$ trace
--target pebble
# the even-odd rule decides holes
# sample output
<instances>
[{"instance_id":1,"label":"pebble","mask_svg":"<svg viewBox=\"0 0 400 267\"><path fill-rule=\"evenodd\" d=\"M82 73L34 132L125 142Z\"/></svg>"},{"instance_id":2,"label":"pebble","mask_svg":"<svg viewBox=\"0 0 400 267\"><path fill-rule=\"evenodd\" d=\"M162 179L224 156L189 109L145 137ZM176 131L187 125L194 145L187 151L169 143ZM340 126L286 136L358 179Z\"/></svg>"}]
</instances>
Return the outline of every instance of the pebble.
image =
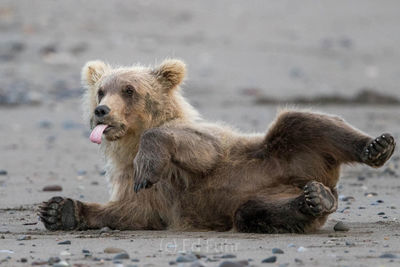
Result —
<instances>
[{"instance_id":1,"label":"pebble","mask_svg":"<svg viewBox=\"0 0 400 267\"><path fill-rule=\"evenodd\" d=\"M350 241L346 241L345 244L347 246L355 246L355 243Z\"/></svg>"},{"instance_id":2,"label":"pebble","mask_svg":"<svg viewBox=\"0 0 400 267\"><path fill-rule=\"evenodd\" d=\"M59 245L70 245L71 243L71 241L69 240L64 240L66 241L62 241L57 244Z\"/></svg>"},{"instance_id":3,"label":"pebble","mask_svg":"<svg viewBox=\"0 0 400 267\"><path fill-rule=\"evenodd\" d=\"M113 259L113 261L118 260L123 260L128 259L130 258L129 254L125 253L120 253L116 255L115 255Z\"/></svg>"},{"instance_id":4,"label":"pebble","mask_svg":"<svg viewBox=\"0 0 400 267\"><path fill-rule=\"evenodd\" d=\"M50 192L61 191L63 190L61 186L59 185L51 185L43 187L42 191L46 192Z\"/></svg>"},{"instance_id":5,"label":"pebble","mask_svg":"<svg viewBox=\"0 0 400 267\"><path fill-rule=\"evenodd\" d=\"M82 253L85 254L90 254L90 251L86 249L82 249Z\"/></svg>"},{"instance_id":6,"label":"pebble","mask_svg":"<svg viewBox=\"0 0 400 267\"><path fill-rule=\"evenodd\" d=\"M65 250L60 252L60 256L71 256L71 253Z\"/></svg>"},{"instance_id":7,"label":"pebble","mask_svg":"<svg viewBox=\"0 0 400 267\"><path fill-rule=\"evenodd\" d=\"M379 258L387 258L392 259L397 258L397 255L390 253L387 253L380 255Z\"/></svg>"},{"instance_id":8,"label":"pebble","mask_svg":"<svg viewBox=\"0 0 400 267\"><path fill-rule=\"evenodd\" d=\"M67 263L69 262L64 261L60 261L60 262L53 264L53 267L66 267L71 266Z\"/></svg>"},{"instance_id":9,"label":"pebble","mask_svg":"<svg viewBox=\"0 0 400 267\"><path fill-rule=\"evenodd\" d=\"M47 262L49 265L54 265L52 264L57 263L61 261L62 260L58 257L50 257Z\"/></svg>"},{"instance_id":10,"label":"pebble","mask_svg":"<svg viewBox=\"0 0 400 267\"><path fill-rule=\"evenodd\" d=\"M343 222L339 222L335 224L334 229L336 231L349 231L349 227L345 224Z\"/></svg>"},{"instance_id":11,"label":"pebble","mask_svg":"<svg viewBox=\"0 0 400 267\"><path fill-rule=\"evenodd\" d=\"M136 258L134 258L130 260L132 261L130 262L140 262L140 260Z\"/></svg>"},{"instance_id":12,"label":"pebble","mask_svg":"<svg viewBox=\"0 0 400 267\"><path fill-rule=\"evenodd\" d=\"M104 227L100 229L100 234L105 233L112 231L109 227Z\"/></svg>"},{"instance_id":13,"label":"pebble","mask_svg":"<svg viewBox=\"0 0 400 267\"><path fill-rule=\"evenodd\" d=\"M8 173L6 170L2 169L0 171L0 175L7 175Z\"/></svg>"},{"instance_id":14,"label":"pebble","mask_svg":"<svg viewBox=\"0 0 400 267\"><path fill-rule=\"evenodd\" d=\"M247 266L249 265L248 261L244 260L242 261L224 261L219 264L219 267L240 267Z\"/></svg>"},{"instance_id":15,"label":"pebble","mask_svg":"<svg viewBox=\"0 0 400 267\"><path fill-rule=\"evenodd\" d=\"M385 213L384 212L380 212L376 215L385 215Z\"/></svg>"},{"instance_id":16,"label":"pebble","mask_svg":"<svg viewBox=\"0 0 400 267\"><path fill-rule=\"evenodd\" d=\"M278 248L273 248L272 251L273 254L284 254L284 251Z\"/></svg>"},{"instance_id":17,"label":"pebble","mask_svg":"<svg viewBox=\"0 0 400 267\"><path fill-rule=\"evenodd\" d=\"M379 195L375 192L367 192L363 194L365 195L363 196L370 197L376 196Z\"/></svg>"},{"instance_id":18,"label":"pebble","mask_svg":"<svg viewBox=\"0 0 400 267\"><path fill-rule=\"evenodd\" d=\"M269 257L261 261L263 263L272 263L276 262L277 258L276 256L273 256Z\"/></svg>"},{"instance_id":19,"label":"pebble","mask_svg":"<svg viewBox=\"0 0 400 267\"><path fill-rule=\"evenodd\" d=\"M27 240L31 240L31 236L27 235L22 235L17 238L18 241Z\"/></svg>"},{"instance_id":20,"label":"pebble","mask_svg":"<svg viewBox=\"0 0 400 267\"><path fill-rule=\"evenodd\" d=\"M307 248L301 246L296 250L299 252L304 252L308 250Z\"/></svg>"},{"instance_id":21,"label":"pebble","mask_svg":"<svg viewBox=\"0 0 400 267\"><path fill-rule=\"evenodd\" d=\"M288 248L296 247L296 245L292 243L290 243L289 245L288 243Z\"/></svg>"},{"instance_id":22,"label":"pebble","mask_svg":"<svg viewBox=\"0 0 400 267\"><path fill-rule=\"evenodd\" d=\"M22 258L20 259L21 263L26 263L27 261L27 259L26 258Z\"/></svg>"},{"instance_id":23,"label":"pebble","mask_svg":"<svg viewBox=\"0 0 400 267\"><path fill-rule=\"evenodd\" d=\"M188 255L181 255L177 257L176 262L180 263L187 262L192 262L197 260L197 257L195 255L191 254L186 254Z\"/></svg>"},{"instance_id":24,"label":"pebble","mask_svg":"<svg viewBox=\"0 0 400 267\"><path fill-rule=\"evenodd\" d=\"M122 249L113 247L108 247L104 249L104 253L110 254L119 253L126 253L126 251Z\"/></svg>"},{"instance_id":25,"label":"pebble","mask_svg":"<svg viewBox=\"0 0 400 267\"><path fill-rule=\"evenodd\" d=\"M236 258L236 255L232 254L225 254L220 257L222 258L227 258L225 259L232 258Z\"/></svg>"}]
</instances>

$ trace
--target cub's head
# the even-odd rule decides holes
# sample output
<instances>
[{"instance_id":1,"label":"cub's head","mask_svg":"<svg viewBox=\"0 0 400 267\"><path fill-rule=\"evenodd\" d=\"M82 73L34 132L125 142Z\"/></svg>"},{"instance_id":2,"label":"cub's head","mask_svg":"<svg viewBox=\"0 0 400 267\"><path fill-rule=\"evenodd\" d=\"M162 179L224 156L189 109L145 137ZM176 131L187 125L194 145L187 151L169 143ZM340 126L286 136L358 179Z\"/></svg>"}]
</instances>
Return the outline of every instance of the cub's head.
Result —
<instances>
[{"instance_id":1,"label":"cub's head","mask_svg":"<svg viewBox=\"0 0 400 267\"><path fill-rule=\"evenodd\" d=\"M96 143L100 143L103 135L108 141L114 141L119 139L130 133L139 133L151 127L157 126L166 121L182 116L184 112L180 104L184 100L177 91L184 78L186 70L185 65L182 61L176 60L165 60L162 64L154 68L137 66L122 68L113 68L101 61L90 61L83 67L82 74L82 81L86 91L84 98L84 106L87 118L93 131L91 135L91 140Z\"/></svg>"}]
</instances>

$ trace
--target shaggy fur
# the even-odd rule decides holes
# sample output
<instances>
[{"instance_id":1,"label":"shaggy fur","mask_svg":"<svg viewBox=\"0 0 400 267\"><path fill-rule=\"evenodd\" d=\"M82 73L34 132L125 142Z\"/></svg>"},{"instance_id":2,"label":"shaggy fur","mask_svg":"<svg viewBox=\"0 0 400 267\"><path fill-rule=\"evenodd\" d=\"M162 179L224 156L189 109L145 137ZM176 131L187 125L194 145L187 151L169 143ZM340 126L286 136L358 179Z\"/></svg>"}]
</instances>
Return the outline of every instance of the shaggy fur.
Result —
<instances>
[{"instance_id":1,"label":"shaggy fur","mask_svg":"<svg viewBox=\"0 0 400 267\"><path fill-rule=\"evenodd\" d=\"M364 163L374 167L382 166L391 156L396 145L391 134L384 134L375 139L353 128L336 116L293 110L284 110L280 112L266 134L252 135L241 134L225 126L204 122L179 93L186 70L184 63L178 60L166 60L160 66L153 68L137 66L125 68L113 68L100 61L88 62L82 70L82 79L85 87L84 106L91 129L100 123L110 125L104 134L101 147L106 157L106 174L111 186L111 199L107 204L85 203L67 198L55 197L44 203L39 213L48 230L94 229L107 226L113 229L169 229L196 230L200 229L226 231L233 228L238 231L270 233L291 232L303 233L318 229L337 208L337 193L335 188L339 178L340 166L344 163ZM102 118L94 114L95 108L101 105L107 106L111 112Z\"/></svg>"}]
</instances>

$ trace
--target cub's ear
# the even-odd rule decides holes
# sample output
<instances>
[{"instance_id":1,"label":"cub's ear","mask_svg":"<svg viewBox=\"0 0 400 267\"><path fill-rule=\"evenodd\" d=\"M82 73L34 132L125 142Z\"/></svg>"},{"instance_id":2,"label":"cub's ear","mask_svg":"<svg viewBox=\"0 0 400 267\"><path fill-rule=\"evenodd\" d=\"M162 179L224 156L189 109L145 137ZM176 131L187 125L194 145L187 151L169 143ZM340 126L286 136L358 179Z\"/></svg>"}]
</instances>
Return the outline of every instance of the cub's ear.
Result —
<instances>
[{"instance_id":1,"label":"cub's ear","mask_svg":"<svg viewBox=\"0 0 400 267\"><path fill-rule=\"evenodd\" d=\"M184 62L180 60L174 59L167 59L162 62L159 66L155 68L152 72L160 83L162 84L165 89L170 90L177 88L177 86L181 84L185 76L186 72L186 66Z\"/></svg>"},{"instance_id":2,"label":"cub's ear","mask_svg":"<svg viewBox=\"0 0 400 267\"><path fill-rule=\"evenodd\" d=\"M97 61L90 61L86 63L82 70L81 74L82 84L85 86L89 86L89 87L94 85L110 67L103 62L99 60L95 60Z\"/></svg>"}]
</instances>

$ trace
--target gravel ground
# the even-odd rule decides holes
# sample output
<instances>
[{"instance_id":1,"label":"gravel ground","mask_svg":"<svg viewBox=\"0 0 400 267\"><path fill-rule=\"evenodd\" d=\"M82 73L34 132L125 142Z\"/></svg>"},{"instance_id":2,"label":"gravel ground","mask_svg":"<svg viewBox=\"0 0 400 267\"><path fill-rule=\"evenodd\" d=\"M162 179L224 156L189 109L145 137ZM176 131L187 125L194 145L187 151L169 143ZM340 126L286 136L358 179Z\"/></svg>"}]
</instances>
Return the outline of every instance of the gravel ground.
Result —
<instances>
[{"instance_id":1,"label":"gravel ground","mask_svg":"<svg viewBox=\"0 0 400 267\"><path fill-rule=\"evenodd\" d=\"M326 104L319 96L342 96L350 98L364 89L387 95L391 99L400 98L400 67L400 36L397 32L400 21L398 1L324 1L253 1L245 5L240 1L134 1L42 1L38 2L2 0L0 4L0 173L0 266L52 265L57 266L167 266L171 264L185 266L333 266L400 266L400 202L398 196L400 191L399 172L400 156L397 150L385 167L374 169L356 165L343 168L339 189L340 199L339 207L322 230L310 235L261 235L226 232L118 231L47 232L38 221L35 212L37 204L55 195L67 196L86 201L107 202L107 187L103 174L103 159L97 147L88 140L88 129L81 119L79 71L86 60L99 58L115 64L153 64L167 57L179 57L188 62L189 78L184 86L185 94L207 119L227 122L246 132L265 131L276 113L278 106L258 100L273 97L281 103L299 96L314 99L304 107L339 115L358 128L374 136L390 131L398 141L400 136L400 105L387 102L373 105L368 101L355 104L350 101L344 105ZM333 231L336 222L343 222L349 231ZM47 186L60 186L61 192L42 191ZM274 247L283 250L283 254L273 254ZM276 262L262 264L263 260Z\"/></svg>"}]
</instances>

